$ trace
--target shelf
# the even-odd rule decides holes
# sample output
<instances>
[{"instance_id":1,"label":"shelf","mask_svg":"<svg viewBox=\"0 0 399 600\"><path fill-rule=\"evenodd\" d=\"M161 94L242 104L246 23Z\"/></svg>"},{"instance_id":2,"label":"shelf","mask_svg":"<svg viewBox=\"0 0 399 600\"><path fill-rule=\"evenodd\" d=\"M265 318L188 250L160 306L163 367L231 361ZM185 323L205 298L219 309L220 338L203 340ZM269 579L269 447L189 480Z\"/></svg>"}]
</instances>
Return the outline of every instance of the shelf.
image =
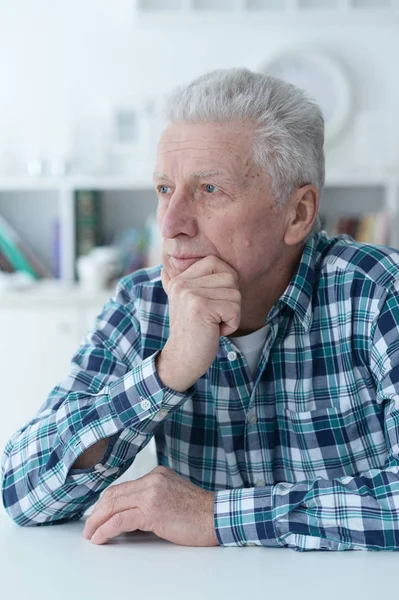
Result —
<instances>
[{"instance_id":1,"label":"shelf","mask_svg":"<svg viewBox=\"0 0 399 600\"><path fill-rule=\"evenodd\" d=\"M292 18L317 19L354 19L358 22L363 21L392 23L392 19L399 17L399 8L397 0L135 0L135 15L140 18L153 19L155 24L157 17L167 18L169 15L175 19L189 16L194 18L219 15L224 18L229 17L243 19L254 17L258 20L262 15L270 19L282 19L286 22Z\"/></svg>"},{"instance_id":2,"label":"shelf","mask_svg":"<svg viewBox=\"0 0 399 600\"><path fill-rule=\"evenodd\" d=\"M72 191L80 189L113 190L148 190L153 189L151 172L148 168L148 175L139 177L114 177L110 176L98 177L73 177L55 178L7 177L0 178L0 193L12 191L39 191L43 190L54 191ZM395 173L389 172L352 169L348 171L341 171L327 170L326 177L326 185L360 186L365 185L389 185L393 183L399 183L399 172Z\"/></svg>"},{"instance_id":3,"label":"shelf","mask_svg":"<svg viewBox=\"0 0 399 600\"><path fill-rule=\"evenodd\" d=\"M174 11L182 9L183 5L182 0L136 0L135 5L136 11L143 12L157 12Z\"/></svg>"},{"instance_id":4,"label":"shelf","mask_svg":"<svg viewBox=\"0 0 399 600\"><path fill-rule=\"evenodd\" d=\"M379 13L394 14L397 9L397 0L135 0L135 10L139 13L158 13L190 11L194 12L206 10L213 11L238 11L245 13L254 10L268 12L278 10L286 13L293 12L324 11L339 10L346 13Z\"/></svg>"},{"instance_id":5,"label":"shelf","mask_svg":"<svg viewBox=\"0 0 399 600\"><path fill-rule=\"evenodd\" d=\"M211 12L220 11L232 11L237 10L242 11L244 7L243 3L239 1L233 0L191 0L191 9L193 12L204 11L213 11Z\"/></svg>"},{"instance_id":6,"label":"shelf","mask_svg":"<svg viewBox=\"0 0 399 600\"><path fill-rule=\"evenodd\" d=\"M147 164L140 176L119 177L105 176L100 177L78 176L33 178L28 176L0 178L0 212L51 273L60 273L62 283L74 282L76 249L75 228L75 190L95 190L100 192L101 233L102 239L100 245L111 245L122 231L132 228L142 231L148 226L148 217L155 214L157 206L157 197L152 183L151 170ZM358 169L334 170L327 168L326 182L320 205L320 213L346 213L349 206L354 213L388 210L392 218L390 227L391 246L399 248L399 172Z\"/></svg>"},{"instance_id":7,"label":"shelf","mask_svg":"<svg viewBox=\"0 0 399 600\"><path fill-rule=\"evenodd\" d=\"M61 187L61 180L53 178L42 178L16 177L4 177L0 179L0 192L13 191L40 191L45 190L57 192Z\"/></svg>"},{"instance_id":8,"label":"shelf","mask_svg":"<svg viewBox=\"0 0 399 600\"><path fill-rule=\"evenodd\" d=\"M139 190L152 188L152 176L149 169L147 175L139 178L133 177L114 177L110 176L98 177L77 177L50 178L15 177L6 177L0 178L0 192L15 191L38 191L42 190L63 191L71 191L79 189L120 190Z\"/></svg>"},{"instance_id":9,"label":"shelf","mask_svg":"<svg viewBox=\"0 0 399 600\"><path fill-rule=\"evenodd\" d=\"M77 283L65 283L59 280L49 279L51 280L42 280L23 290L0 290L0 306L14 308L25 305L34 306L53 306L57 308L61 306L69 306L73 305L80 306L104 305L114 294L116 286L116 280L109 288L93 293L89 293Z\"/></svg>"}]
</instances>

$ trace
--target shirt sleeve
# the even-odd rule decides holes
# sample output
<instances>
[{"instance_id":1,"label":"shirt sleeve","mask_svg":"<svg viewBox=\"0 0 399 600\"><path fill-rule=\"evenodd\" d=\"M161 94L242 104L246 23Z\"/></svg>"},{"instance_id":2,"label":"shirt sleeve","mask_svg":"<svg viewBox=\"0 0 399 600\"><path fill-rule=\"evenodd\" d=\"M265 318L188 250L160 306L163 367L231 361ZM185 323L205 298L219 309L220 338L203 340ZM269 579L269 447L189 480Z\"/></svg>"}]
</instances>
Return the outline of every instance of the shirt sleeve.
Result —
<instances>
[{"instance_id":1,"label":"shirt sleeve","mask_svg":"<svg viewBox=\"0 0 399 600\"><path fill-rule=\"evenodd\" d=\"M137 453L147 445L156 429L170 412L180 407L189 398L189 392L182 394L163 386L156 372L155 359L159 350L143 360L141 356L141 344L140 325L134 304L125 287L126 277L117 284L115 296L108 301L95 321L94 329L88 333L72 359L68 377L53 389L35 417L12 435L6 445L1 461L3 505L10 517L21 526L34 526L79 519L88 507L95 503L102 491L125 472L133 462ZM101 463L86 469L71 468L78 457L95 443L106 438L109 442Z\"/></svg>"},{"instance_id":2,"label":"shirt sleeve","mask_svg":"<svg viewBox=\"0 0 399 600\"><path fill-rule=\"evenodd\" d=\"M318 477L308 481L292 483L281 482L270 487L223 490L216 493L214 508L215 531L220 544L225 546L246 545L283 546L299 551L318 550L399 550L399 307L398 282L385 297L383 306L373 324L370 347L370 370L376 386L376 401L384 407L385 438L387 449L387 457L383 468L370 469L357 476L346 476L329 480Z\"/></svg>"}]
</instances>

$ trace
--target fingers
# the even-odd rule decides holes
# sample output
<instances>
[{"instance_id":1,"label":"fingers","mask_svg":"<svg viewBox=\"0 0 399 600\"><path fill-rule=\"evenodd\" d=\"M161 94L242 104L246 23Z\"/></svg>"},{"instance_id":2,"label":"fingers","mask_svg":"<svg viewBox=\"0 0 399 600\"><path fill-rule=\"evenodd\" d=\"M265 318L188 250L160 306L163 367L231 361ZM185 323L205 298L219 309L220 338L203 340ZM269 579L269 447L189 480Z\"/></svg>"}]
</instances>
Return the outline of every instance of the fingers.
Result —
<instances>
[{"instance_id":1,"label":"fingers","mask_svg":"<svg viewBox=\"0 0 399 600\"><path fill-rule=\"evenodd\" d=\"M116 537L122 533L134 531L140 528L139 526L140 520L140 510L137 508L132 508L115 514L97 529L91 538L91 541L96 544L103 544L109 539Z\"/></svg>"},{"instance_id":2,"label":"fingers","mask_svg":"<svg viewBox=\"0 0 399 600\"><path fill-rule=\"evenodd\" d=\"M192 279L218 273L231 273L235 277L238 285L238 273L230 265L221 259L213 255L210 255L194 263L181 274L176 277L177 278L182 276L186 279Z\"/></svg>"},{"instance_id":3,"label":"fingers","mask_svg":"<svg viewBox=\"0 0 399 600\"><path fill-rule=\"evenodd\" d=\"M119 512L126 511L127 509L136 508L143 499L144 494L153 484L154 470L134 480L109 487L101 497L94 508L94 509L86 521L82 536L87 539L91 538L96 530L112 517Z\"/></svg>"},{"instance_id":4,"label":"fingers","mask_svg":"<svg viewBox=\"0 0 399 600\"><path fill-rule=\"evenodd\" d=\"M210 305L208 298L203 298L203 302L206 303L207 312L206 317L206 321L212 324L218 324L224 327L224 331L228 333L220 333L220 335L229 335L238 329L240 321L240 303L228 302L224 300L214 300ZM197 301L197 308L201 310L200 302Z\"/></svg>"},{"instance_id":5,"label":"fingers","mask_svg":"<svg viewBox=\"0 0 399 600\"><path fill-rule=\"evenodd\" d=\"M241 303L241 295L239 291L233 288L197 288L196 291L196 296L205 298L209 300L220 300L224 301L233 302L239 304Z\"/></svg>"},{"instance_id":6,"label":"fingers","mask_svg":"<svg viewBox=\"0 0 399 600\"><path fill-rule=\"evenodd\" d=\"M86 539L91 539L96 530L116 514L131 508L136 508L138 503L138 492L131 492L128 494L120 494L102 498L87 520L85 526L83 533L83 537Z\"/></svg>"},{"instance_id":7,"label":"fingers","mask_svg":"<svg viewBox=\"0 0 399 600\"><path fill-rule=\"evenodd\" d=\"M161 271L161 278L163 287L167 295L169 296L171 280L175 283L178 281L193 282L201 278L201 286L206 287L213 287L218 285L222 287L233 287L238 288L238 273L224 261L212 255L198 261L192 265L182 273L173 278L170 277L164 265Z\"/></svg>"},{"instance_id":8,"label":"fingers","mask_svg":"<svg viewBox=\"0 0 399 600\"><path fill-rule=\"evenodd\" d=\"M193 318L197 315L201 315L201 321L204 325L219 326L219 336L228 336L235 332L239 327L241 318L241 296L238 291L229 289L207 289L202 292L202 289L196 294L191 307ZM234 292L236 297L231 297Z\"/></svg>"},{"instance_id":9,"label":"fingers","mask_svg":"<svg viewBox=\"0 0 399 600\"><path fill-rule=\"evenodd\" d=\"M233 273L221 272L209 275L205 275L197 278L183 279L184 283L183 285L188 288L216 288L214 287L238 289L237 278Z\"/></svg>"}]
</instances>

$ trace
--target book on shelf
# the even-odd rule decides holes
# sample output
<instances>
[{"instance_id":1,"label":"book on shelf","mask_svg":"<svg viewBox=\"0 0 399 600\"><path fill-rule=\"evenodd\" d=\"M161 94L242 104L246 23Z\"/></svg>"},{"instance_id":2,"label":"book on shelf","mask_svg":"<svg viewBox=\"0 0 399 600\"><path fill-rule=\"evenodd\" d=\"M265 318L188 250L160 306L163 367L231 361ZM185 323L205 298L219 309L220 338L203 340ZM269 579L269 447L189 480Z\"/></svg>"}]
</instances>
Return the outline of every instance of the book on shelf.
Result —
<instances>
[{"instance_id":1,"label":"book on shelf","mask_svg":"<svg viewBox=\"0 0 399 600\"><path fill-rule=\"evenodd\" d=\"M15 272L15 270L12 264L4 253L3 253L0 248L0 272L7 273L11 273Z\"/></svg>"},{"instance_id":2,"label":"book on shelf","mask_svg":"<svg viewBox=\"0 0 399 600\"><path fill-rule=\"evenodd\" d=\"M75 193L75 266L77 259L81 256L87 255L93 248L102 244L101 211L101 195L99 191L95 190L77 190Z\"/></svg>"},{"instance_id":3,"label":"book on shelf","mask_svg":"<svg viewBox=\"0 0 399 600\"><path fill-rule=\"evenodd\" d=\"M367 213L360 215L343 215L339 216L321 215L321 222L322 228L326 231L329 236L335 236L341 234L347 234L354 238L357 242L370 243L380 245L389 245L390 217L389 211L381 211L373 213Z\"/></svg>"},{"instance_id":4,"label":"book on shelf","mask_svg":"<svg viewBox=\"0 0 399 600\"><path fill-rule=\"evenodd\" d=\"M53 275L55 279L61 278L61 222L58 217L53 220L52 224L51 239L51 247L52 249L51 258Z\"/></svg>"},{"instance_id":5,"label":"book on shelf","mask_svg":"<svg viewBox=\"0 0 399 600\"><path fill-rule=\"evenodd\" d=\"M5 218L0 213L0 253L2 257L1 262L1 269L6 272L24 271L29 274L35 279L50 278L51 274L34 253L21 238L17 232Z\"/></svg>"}]
</instances>

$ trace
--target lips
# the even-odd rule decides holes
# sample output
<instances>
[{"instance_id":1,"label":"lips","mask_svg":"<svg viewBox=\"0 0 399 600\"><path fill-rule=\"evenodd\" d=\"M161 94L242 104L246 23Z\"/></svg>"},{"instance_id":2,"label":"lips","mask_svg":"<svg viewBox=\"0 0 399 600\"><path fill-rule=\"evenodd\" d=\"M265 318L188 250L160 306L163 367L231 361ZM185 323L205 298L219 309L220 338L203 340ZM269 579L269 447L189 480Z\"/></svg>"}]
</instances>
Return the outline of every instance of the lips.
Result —
<instances>
[{"instance_id":1,"label":"lips","mask_svg":"<svg viewBox=\"0 0 399 600\"><path fill-rule=\"evenodd\" d=\"M196 262L202 259L204 257L200 256L174 256L170 256L172 264L177 268L180 269L186 269Z\"/></svg>"},{"instance_id":2,"label":"lips","mask_svg":"<svg viewBox=\"0 0 399 600\"><path fill-rule=\"evenodd\" d=\"M190 255L169 255L173 258L184 260L197 259L203 258L202 256Z\"/></svg>"}]
</instances>

